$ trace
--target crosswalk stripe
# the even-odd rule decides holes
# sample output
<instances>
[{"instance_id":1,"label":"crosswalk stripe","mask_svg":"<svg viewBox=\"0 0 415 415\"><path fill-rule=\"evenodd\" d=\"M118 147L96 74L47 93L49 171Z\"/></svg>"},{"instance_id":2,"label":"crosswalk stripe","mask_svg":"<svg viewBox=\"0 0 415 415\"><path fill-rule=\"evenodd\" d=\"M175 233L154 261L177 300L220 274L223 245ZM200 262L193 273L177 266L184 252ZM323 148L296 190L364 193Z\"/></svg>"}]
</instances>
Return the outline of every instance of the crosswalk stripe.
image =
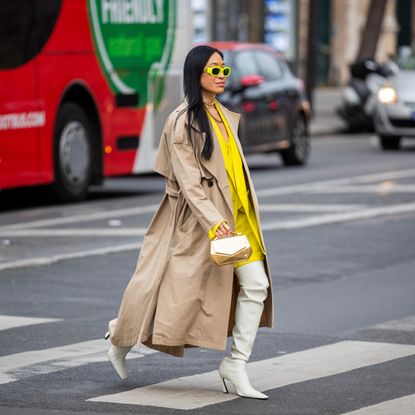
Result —
<instances>
[{"instance_id":1,"label":"crosswalk stripe","mask_svg":"<svg viewBox=\"0 0 415 415\"><path fill-rule=\"evenodd\" d=\"M411 332L415 331L415 316L411 316L401 319L393 320L378 324L368 327L371 329L392 330L395 331L407 331Z\"/></svg>"},{"instance_id":2,"label":"crosswalk stripe","mask_svg":"<svg viewBox=\"0 0 415 415\"><path fill-rule=\"evenodd\" d=\"M0 331L18 327L48 323L60 321L62 319L43 318L27 317L7 315L0 315Z\"/></svg>"},{"instance_id":3,"label":"crosswalk stripe","mask_svg":"<svg viewBox=\"0 0 415 415\"><path fill-rule=\"evenodd\" d=\"M346 413L342 415L389 415L393 414L400 415L413 415L415 412L415 394L399 398L382 402L378 404L366 407L350 412Z\"/></svg>"},{"instance_id":4,"label":"crosswalk stripe","mask_svg":"<svg viewBox=\"0 0 415 415\"><path fill-rule=\"evenodd\" d=\"M351 341L344 341L336 343L260 361L249 363L248 370L252 383L258 390L263 391L274 389L288 385L338 374L408 356L415 354L415 345L405 345L373 342ZM119 393L91 398L87 401L125 404L144 405L186 410L194 409L231 400L237 398L234 394L222 394L217 370L206 373L183 377Z\"/></svg>"},{"instance_id":5,"label":"crosswalk stripe","mask_svg":"<svg viewBox=\"0 0 415 415\"><path fill-rule=\"evenodd\" d=\"M23 352L11 355L0 356L0 384L12 382L37 375L50 373L86 364L107 361L106 351L108 350L109 342L103 339L99 339L40 350ZM144 346L141 346L134 349L128 356L129 359L141 357L156 352Z\"/></svg>"}]
</instances>

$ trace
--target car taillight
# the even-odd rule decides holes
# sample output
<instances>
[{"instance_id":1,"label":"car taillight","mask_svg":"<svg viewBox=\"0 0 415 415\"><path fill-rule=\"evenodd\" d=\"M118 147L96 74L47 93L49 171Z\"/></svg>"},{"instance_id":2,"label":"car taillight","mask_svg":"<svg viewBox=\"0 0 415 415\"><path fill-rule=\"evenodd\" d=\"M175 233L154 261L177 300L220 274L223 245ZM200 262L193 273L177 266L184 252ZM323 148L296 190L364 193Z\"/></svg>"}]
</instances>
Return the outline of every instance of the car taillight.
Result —
<instances>
[{"instance_id":1,"label":"car taillight","mask_svg":"<svg viewBox=\"0 0 415 415\"><path fill-rule=\"evenodd\" d=\"M244 112L253 112L255 110L255 106L253 102L251 101L244 101L242 104L242 105Z\"/></svg>"},{"instance_id":2,"label":"car taillight","mask_svg":"<svg viewBox=\"0 0 415 415\"><path fill-rule=\"evenodd\" d=\"M279 108L279 104L278 102L274 100L275 101L270 101L268 104L268 108L272 110L275 110Z\"/></svg>"}]
</instances>

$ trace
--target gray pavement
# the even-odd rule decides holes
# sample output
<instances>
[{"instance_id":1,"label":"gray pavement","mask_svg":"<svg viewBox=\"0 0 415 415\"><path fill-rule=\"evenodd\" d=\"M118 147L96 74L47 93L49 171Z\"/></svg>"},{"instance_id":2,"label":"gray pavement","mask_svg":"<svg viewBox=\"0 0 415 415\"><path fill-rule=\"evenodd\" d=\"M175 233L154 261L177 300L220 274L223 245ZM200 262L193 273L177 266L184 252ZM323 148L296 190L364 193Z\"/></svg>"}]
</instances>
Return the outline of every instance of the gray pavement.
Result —
<instances>
[{"instance_id":1,"label":"gray pavement","mask_svg":"<svg viewBox=\"0 0 415 415\"><path fill-rule=\"evenodd\" d=\"M106 360L107 343L102 339L108 320L116 315L122 293L134 269L142 235L161 196L163 181L155 176L108 180L103 188L95 188L86 203L55 207L36 199L11 202L9 208L0 214L0 242L9 241L0 245L0 415L98 414L219 414L344 415L359 410L355 415L413 415L415 406L415 305L414 301L415 189L414 144L408 141L401 152L381 152L371 134L314 136L310 164L303 168L284 168L276 155L248 157L258 194L274 283L276 330L259 329L249 369L252 383L271 397L268 401L260 402L223 395L216 371L224 352L192 348L180 359L136 347L128 360L130 378L124 382L119 380ZM194 409L177 409L192 404ZM105 402L109 394L113 402Z\"/></svg>"},{"instance_id":2,"label":"gray pavement","mask_svg":"<svg viewBox=\"0 0 415 415\"><path fill-rule=\"evenodd\" d=\"M337 108L341 105L341 97L342 87L319 87L314 90L314 113L310 125L310 132L312 136L317 137L328 136L339 133L345 129L346 125L336 113Z\"/></svg>"}]
</instances>

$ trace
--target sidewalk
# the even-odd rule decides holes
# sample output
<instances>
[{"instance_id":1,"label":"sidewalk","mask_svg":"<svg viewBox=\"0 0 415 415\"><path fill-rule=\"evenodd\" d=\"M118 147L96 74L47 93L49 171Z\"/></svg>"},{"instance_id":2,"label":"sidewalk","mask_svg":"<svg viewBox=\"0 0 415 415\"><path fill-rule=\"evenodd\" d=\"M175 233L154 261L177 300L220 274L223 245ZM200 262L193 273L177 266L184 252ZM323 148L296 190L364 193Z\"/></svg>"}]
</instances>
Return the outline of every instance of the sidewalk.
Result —
<instances>
[{"instance_id":1,"label":"sidewalk","mask_svg":"<svg viewBox=\"0 0 415 415\"><path fill-rule=\"evenodd\" d=\"M337 114L336 111L341 102L341 95L342 87L321 87L314 90L314 115L310 124L310 132L311 136L316 137L336 134L345 129L345 124Z\"/></svg>"}]
</instances>

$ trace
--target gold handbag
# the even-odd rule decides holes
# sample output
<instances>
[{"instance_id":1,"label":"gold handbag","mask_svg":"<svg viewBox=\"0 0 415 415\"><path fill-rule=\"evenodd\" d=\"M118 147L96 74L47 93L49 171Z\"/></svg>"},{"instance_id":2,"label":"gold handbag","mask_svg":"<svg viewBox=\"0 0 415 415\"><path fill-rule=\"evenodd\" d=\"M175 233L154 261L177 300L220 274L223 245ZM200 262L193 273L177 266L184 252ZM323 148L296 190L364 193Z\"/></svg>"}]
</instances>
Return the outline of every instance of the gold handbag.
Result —
<instances>
[{"instance_id":1,"label":"gold handbag","mask_svg":"<svg viewBox=\"0 0 415 415\"><path fill-rule=\"evenodd\" d=\"M220 238L216 238L211 241L210 252L210 259L218 265L226 265L241 261L245 261L249 259L252 253L252 249L247 236L240 233L231 232L235 235Z\"/></svg>"}]
</instances>

